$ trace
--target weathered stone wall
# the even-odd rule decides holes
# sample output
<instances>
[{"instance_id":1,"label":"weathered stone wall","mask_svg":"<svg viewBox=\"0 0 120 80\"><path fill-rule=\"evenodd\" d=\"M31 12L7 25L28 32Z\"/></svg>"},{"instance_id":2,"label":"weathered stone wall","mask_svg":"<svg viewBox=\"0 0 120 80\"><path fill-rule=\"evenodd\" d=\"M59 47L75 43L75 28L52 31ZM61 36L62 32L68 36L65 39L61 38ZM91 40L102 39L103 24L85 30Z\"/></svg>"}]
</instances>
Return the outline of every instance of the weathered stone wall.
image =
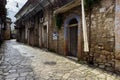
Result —
<instances>
[{"instance_id":1,"label":"weathered stone wall","mask_svg":"<svg viewBox=\"0 0 120 80\"><path fill-rule=\"evenodd\" d=\"M57 31L55 26L55 22L54 18L53 11L52 11L48 9L50 11L48 13L49 17L48 22L49 20L49 24L48 28L49 26L48 37L48 46L49 50L53 52L57 52L57 40L53 40L53 32L56 32L54 31L58 32Z\"/></svg>"},{"instance_id":2,"label":"weathered stone wall","mask_svg":"<svg viewBox=\"0 0 120 80\"><path fill-rule=\"evenodd\" d=\"M98 4L96 5L95 6L92 11L91 20L92 18L90 33L90 48L91 46L90 50L90 54L89 56L90 62L94 63L94 65L100 67L100 68L104 68L108 70L113 71L114 69L115 62L114 58L115 58L114 54L115 44L114 45L115 41L114 29L115 23L114 25L115 17L115 1L113 0L102 0L98 6ZM87 23L89 26L89 17L87 17ZM87 16L89 16L88 14Z\"/></svg>"}]
</instances>

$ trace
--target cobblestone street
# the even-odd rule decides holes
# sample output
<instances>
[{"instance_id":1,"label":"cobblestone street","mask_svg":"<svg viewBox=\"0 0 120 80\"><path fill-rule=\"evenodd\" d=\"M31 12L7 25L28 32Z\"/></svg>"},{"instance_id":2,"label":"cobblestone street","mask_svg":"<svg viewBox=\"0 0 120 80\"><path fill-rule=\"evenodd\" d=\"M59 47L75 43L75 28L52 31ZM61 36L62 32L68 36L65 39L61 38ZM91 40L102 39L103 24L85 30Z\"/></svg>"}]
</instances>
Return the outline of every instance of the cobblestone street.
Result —
<instances>
[{"instance_id":1,"label":"cobblestone street","mask_svg":"<svg viewBox=\"0 0 120 80\"><path fill-rule=\"evenodd\" d=\"M109 72L103 71L97 68L92 68L86 65L79 64L75 62L63 57L50 52L47 52L38 48L33 48L26 45L25 45L18 43L14 40L9 40L11 41L6 41L2 46L0 52L1 53L0 55L3 56L2 59L0 69L0 80L120 80L120 77L115 74Z\"/></svg>"}]
</instances>

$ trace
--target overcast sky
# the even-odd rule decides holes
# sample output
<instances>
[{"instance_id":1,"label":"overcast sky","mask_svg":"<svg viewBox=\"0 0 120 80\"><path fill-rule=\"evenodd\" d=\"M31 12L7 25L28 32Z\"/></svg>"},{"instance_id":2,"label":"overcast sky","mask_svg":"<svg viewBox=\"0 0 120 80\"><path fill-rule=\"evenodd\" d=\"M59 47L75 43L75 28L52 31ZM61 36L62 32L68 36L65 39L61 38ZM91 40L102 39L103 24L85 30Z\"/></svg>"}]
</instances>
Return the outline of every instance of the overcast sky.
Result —
<instances>
[{"instance_id":1,"label":"overcast sky","mask_svg":"<svg viewBox=\"0 0 120 80\"><path fill-rule=\"evenodd\" d=\"M14 16L15 16L15 15L26 2L28 0L7 0L7 6L6 4L7 12L8 15L6 16L9 17L12 19L12 22L16 22L14 21L16 20ZM16 6L18 2L19 7L16 7ZM13 26L13 25L12 24L12 26Z\"/></svg>"}]
</instances>

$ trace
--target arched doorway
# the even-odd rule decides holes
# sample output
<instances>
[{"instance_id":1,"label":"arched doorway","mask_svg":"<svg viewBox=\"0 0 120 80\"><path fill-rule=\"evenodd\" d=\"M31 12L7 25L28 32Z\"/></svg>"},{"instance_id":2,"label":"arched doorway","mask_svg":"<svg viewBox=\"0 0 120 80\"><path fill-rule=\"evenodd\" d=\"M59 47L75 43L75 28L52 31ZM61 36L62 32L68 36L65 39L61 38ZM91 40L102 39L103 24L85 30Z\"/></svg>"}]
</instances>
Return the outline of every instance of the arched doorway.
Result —
<instances>
[{"instance_id":1,"label":"arched doorway","mask_svg":"<svg viewBox=\"0 0 120 80\"><path fill-rule=\"evenodd\" d=\"M81 49L81 45L82 47L81 42L81 37L82 39L81 35L82 37L81 27L80 16L79 16L75 14L69 16L68 17L65 21L64 24L64 50L65 48L64 52L66 56L71 56L79 58L78 59L78 61L81 57L81 51L82 53Z\"/></svg>"},{"instance_id":2,"label":"arched doorway","mask_svg":"<svg viewBox=\"0 0 120 80\"><path fill-rule=\"evenodd\" d=\"M76 19L77 18L72 18L74 19L70 20L68 27L68 56L78 57L77 56L77 49L78 43L77 45L78 39L78 23Z\"/></svg>"}]
</instances>

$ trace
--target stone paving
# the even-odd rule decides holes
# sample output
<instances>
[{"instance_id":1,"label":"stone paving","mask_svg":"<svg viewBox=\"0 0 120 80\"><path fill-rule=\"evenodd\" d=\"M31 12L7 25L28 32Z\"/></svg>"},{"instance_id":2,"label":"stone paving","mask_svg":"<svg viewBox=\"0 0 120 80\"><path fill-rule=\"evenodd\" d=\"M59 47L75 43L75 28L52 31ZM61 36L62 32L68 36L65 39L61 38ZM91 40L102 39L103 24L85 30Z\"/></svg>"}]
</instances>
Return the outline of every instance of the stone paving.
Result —
<instances>
[{"instance_id":1,"label":"stone paving","mask_svg":"<svg viewBox=\"0 0 120 80\"><path fill-rule=\"evenodd\" d=\"M35 77L33 69L31 66L31 59L29 57L25 57L20 54L17 49L15 49L11 46L16 45L17 45L16 43L11 41L9 41L5 42L2 46L1 50L1 54L3 54L3 58L0 66L0 73L1 77L0 75L0 80L35 80Z\"/></svg>"},{"instance_id":2,"label":"stone paving","mask_svg":"<svg viewBox=\"0 0 120 80\"><path fill-rule=\"evenodd\" d=\"M76 61L71 61L71 60L61 56L57 55L53 53L42 50L38 48L34 48L23 44L18 43L14 40L10 40L8 41L7 41L3 44L1 49L0 52L1 53L0 55L4 57L0 58L2 59L0 67L0 80L120 80L120 75L118 75L105 71L102 70L97 68L93 68L88 66L84 64L80 64L75 62Z\"/></svg>"}]
</instances>

